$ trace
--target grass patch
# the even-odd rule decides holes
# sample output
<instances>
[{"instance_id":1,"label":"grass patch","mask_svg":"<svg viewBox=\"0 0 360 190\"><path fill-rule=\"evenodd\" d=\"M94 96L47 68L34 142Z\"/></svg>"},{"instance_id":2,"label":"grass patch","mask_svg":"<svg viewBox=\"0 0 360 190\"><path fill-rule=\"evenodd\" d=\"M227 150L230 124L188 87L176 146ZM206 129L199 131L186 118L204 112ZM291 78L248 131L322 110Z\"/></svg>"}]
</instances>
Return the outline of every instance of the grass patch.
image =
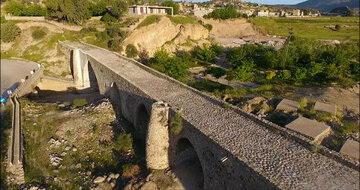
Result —
<instances>
[{"instance_id":1,"label":"grass patch","mask_svg":"<svg viewBox=\"0 0 360 190\"><path fill-rule=\"evenodd\" d=\"M191 17L177 16L168 16L170 15L166 16L175 24L199 24L196 19L190 18Z\"/></svg>"},{"instance_id":2,"label":"grass patch","mask_svg":"<svg viewBox=\"0 0 360 190\"><path fill-rule=\"evenodd\" d=\"M117 173L122 170L123 166L126 162L131 163L135 162L132 155L119 155L116 150L117 141L112 140L112 133L109 125L114 122L115 115L112 109L105 109L100 112L88 110L84 113L62 114L55 113L63 110L56 105L32 102L25 99L21 99L21 105L23 109L23 115L22 119L25 144L25 150L24 154L25 158L25 184L36 183L44 187L48 187L52 186L51 189L80 189L78 188L87 189L90 185L95 177L111 173ZM48 156L52 154L56 154L63 159L58 166L52 165ZM62 143L57 147L52 146L48 141L52 138ZM130 140L125 143L127 145L130 141L130 147L132 147ZM77 151L72 150L75 146ZM55 182L54 177L58 178ZM72 147L67 150L66 147ZM85 173L92 172L89 174ZM129 173L134 174L134 172Z\"/></svg>"},{"instance_id":3,"label":"grass patch","mask_svg":"<svg viewBox=\"0 0 360 190\"><path fill-rule=\"evenodd\" d=\"M32 38L36 40L42 39L42 38L46 36L46 32L41 28L40 27L36 27L31 30L33 30L32 33Z\"/></svg>"},{"instance_id":4,"label":"grass patch","mask_svg":"<svg viewBox=\"0 0 360 190\"><path fill-rule=\"evenodd\" d=\"M74 108L81 107L87 104L87 103L86 99L75 99L73 102L73 106Z\"/></svg>"},{"instance_id":5,"label":"grass patch","mask_svg":"<svg viewBox=\"0 0 360 190\"><path fill-rule=\"evenodd\" d=\"M138 30L139 28L147 26L152 24L157 23L161 20L161 16L157 15L151 15L149 16L142 21L137 27Z\"/></svg>"},{"instance_id":6,"label":"grass patch","mask_svg":"<svg viewBox=\"0 0 360 190\"><path fill-rule=\"evenodd\" d=\"M250 19L252 23L261 28L266 30L269 34L274 35L285 36L289 36L289 32L293 32L297 36L304 38L315 39L325 39L344 40L348 39L355 40L359 40L359 17L326 17L304 18L274 18L256 17ZM333 30L337 24L342 26L342 30L339 31Z\"/></svg>"},{"instance_id":7,"label":"grass patch","mask_svg":"<svg viewBox=\"0 0 360 190\"><path fill-rule=\"evenodd\" d=\"M202 80L193 82L189 82L189 85L194 88L201 91L211 92L215 92L215 90L219 90L222 91L227 89L231 89L232 87L215 82L208 80L204 79L206 80Z\"/></svg>"},{"instance_id":8,"label":"grass patch","mask_svg":"<svg viewBox=\"0 0 360 190\"><path fill-rule=\"evenodd\" d=\"M127 152L132 149L132 139L131 134L127 134L123 133L124 134L120 134L116 141L115 145L115 149L122 152Z\"/></svg>"},{"instance_id":9,"label":"grass patch","mask_svg":"<svg viewBox=\"0 0 360 190\"><path fill-rule=\"evenodd\" d=\"M354 133L359 133L359 123L355 121L343 121L343 126L339 127L337 131L341 133L349 134Z\"/></svg>"},{"instance_id":10,"label":"grass patch","mask_svg":"<svg viewBox=\"0 0 360 190\"><path fill-rule=\"evenodd\" d=\"M6 165L5 155L7 154L9 137L10 135L10 131L12 124L12 105L11 107L10 105L6 107L4 113L1 114L1 118L0 137L0 177L1 175L0 182L0 189L6 189L6 182L7 174L6 169L7 163Z\"/></svg>"}]
</instances>

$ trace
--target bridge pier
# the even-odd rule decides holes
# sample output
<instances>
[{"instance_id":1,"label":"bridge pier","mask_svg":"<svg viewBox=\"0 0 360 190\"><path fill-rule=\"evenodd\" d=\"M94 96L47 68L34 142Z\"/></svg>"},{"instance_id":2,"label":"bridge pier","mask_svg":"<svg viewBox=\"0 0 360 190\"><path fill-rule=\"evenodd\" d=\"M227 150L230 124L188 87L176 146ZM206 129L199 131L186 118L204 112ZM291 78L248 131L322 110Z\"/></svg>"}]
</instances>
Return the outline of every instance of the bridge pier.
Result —
<instances>
[{"instance_id":1,"label":"bridge pier","mask_svg":"<svg viewBox=\"0 0 360 190\"><path fill-rule=\"evenodd\" d=\"M148 124L148 129L146 139L146 159L147 167L151 169L155 169L159 170L168 168L169 166L168 150L169 146L169 142L168 123L169 108L167 104L160 101L153 104L152 107L149 125Z\"/></svg>"}]
</instances>

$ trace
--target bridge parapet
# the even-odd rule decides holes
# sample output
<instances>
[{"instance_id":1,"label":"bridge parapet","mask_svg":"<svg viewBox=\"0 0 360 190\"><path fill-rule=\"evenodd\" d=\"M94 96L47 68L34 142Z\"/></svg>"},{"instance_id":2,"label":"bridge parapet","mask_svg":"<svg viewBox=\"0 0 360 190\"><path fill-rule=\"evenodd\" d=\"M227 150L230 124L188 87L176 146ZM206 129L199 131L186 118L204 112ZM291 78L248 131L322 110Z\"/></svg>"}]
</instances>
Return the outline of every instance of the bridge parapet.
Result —
<instances>
[{"instance_id":1,"label":"bridge parapet","mask_svg":"<svg viewBox=\"0 0 360 190\"><path fill-rule=\"evenodd\" d=\"M67 53L78 52L84 59L70 58L75 81L82 80L82 86L98 88L100 93L109 95L116 106L118 113L132 123L144 140L148 134L148 144L163 146L168 155L164 154L157 162L166 163L161 166L152 166L151 160L148 160L148 166L157 169L163 168L168 164L173 167L180 162L198 160L203 174L203 188L208 189L271 189L275 188L288 189L359 189L359 180L358 163L347 160L337 153L333 153L324 147L319 152L323 154L313 153L308 148L314 145L306 138L233 107L229 110L224 108L224 103L170 78L139 63L121 56L115 53L90 45L82 43L64 42L60 44ZM168 116L165 112L165 118L174 118L180 114L182 122L182 130L178 133L172 132L170 125L162 141L156 141L151 126L160 126L156 116L157 112L153 108L154 103L160 101L168 103L169 107ZM148 159L152 158L149 151ZM154 146L150 150L157 150ZM89 83L83 83L88 79Z\"/></svg>"}]
</instances>

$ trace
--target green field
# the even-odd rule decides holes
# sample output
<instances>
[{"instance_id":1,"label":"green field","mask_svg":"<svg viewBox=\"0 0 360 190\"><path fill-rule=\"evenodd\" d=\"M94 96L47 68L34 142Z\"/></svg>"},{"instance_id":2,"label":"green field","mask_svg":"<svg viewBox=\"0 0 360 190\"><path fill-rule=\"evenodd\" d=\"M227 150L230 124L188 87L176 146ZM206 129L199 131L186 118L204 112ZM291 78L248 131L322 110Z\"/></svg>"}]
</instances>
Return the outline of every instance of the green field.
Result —
<instances>
[{"instance_id":1,"label":"green field","mask_svg":"<svg viewBox=\"0 0 360 190\"><path fill-rule=\"evenodd\" d=\"M345 40L349 39L354 40L359 40L359 17L325 17L303 18L274 18L256 17L249 20L258 27L266 30L270 35L288 36L291 31L297 36L305 38L316 39L324 39ZM335 29L335 25L340 25L341 29L337 31Z\"/></svg>"}]
</instances>

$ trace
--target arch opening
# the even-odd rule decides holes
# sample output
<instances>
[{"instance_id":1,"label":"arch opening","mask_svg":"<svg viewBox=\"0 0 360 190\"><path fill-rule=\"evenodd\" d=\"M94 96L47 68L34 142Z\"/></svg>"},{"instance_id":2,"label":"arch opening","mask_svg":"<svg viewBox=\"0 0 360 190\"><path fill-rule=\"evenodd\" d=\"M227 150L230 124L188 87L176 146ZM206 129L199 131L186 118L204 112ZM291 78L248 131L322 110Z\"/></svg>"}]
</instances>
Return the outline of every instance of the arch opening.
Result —
<instances>
[{"instance_id":1,"label":"arch opening","mask_svg":"<svg viewBox=\"0 0 360 190\"><path fill-rule=\"evenodd\" d=\"M119 89L118 88L115 82L112 82L109 88L107 89L106 94L109 98L110 101L112 105L117 118L120 118L122 115L121 107L122 101L120 97Z\"/></svg>"},{"instance_id":2,"label":"arch opening","mask_svg":"<svg viewBox=\"0 0 360 190\"><path fill-rule=\"evenodd\" d=\"M90 88L94 89L95 91L99 91L99 88L97 79L94 71L92 66L88 60L88 76L89 84Z\"/></svg>"},{"instance_id":3,"label":"arch opening","mask_svg":"<svg viewBox=\"0 0 360 190\"><path fill-rule=\"evenodd\" d=\"M185 138L181 138L177 143L175 149L175 166L173 170L175 174L179 179L179 180L186 190L187 189L203 189L204 185L204 178L203 169L201 165L201 163L196 151L193 146L191 142L187 139Z\"/></svg>"},{"instance_id":4,"label":"arch opening","mask_svg":"<svg viewBox=\"0 0 360 190\"><path fill-rule=\"evenodd\" d=\"M142 135L144 138L145 140L145 135L146 135L149 122L150 118L150 116L144 104L142 104L138 107L136 115L135 127L138 133Z\"/></svg>"}]
</instances>

